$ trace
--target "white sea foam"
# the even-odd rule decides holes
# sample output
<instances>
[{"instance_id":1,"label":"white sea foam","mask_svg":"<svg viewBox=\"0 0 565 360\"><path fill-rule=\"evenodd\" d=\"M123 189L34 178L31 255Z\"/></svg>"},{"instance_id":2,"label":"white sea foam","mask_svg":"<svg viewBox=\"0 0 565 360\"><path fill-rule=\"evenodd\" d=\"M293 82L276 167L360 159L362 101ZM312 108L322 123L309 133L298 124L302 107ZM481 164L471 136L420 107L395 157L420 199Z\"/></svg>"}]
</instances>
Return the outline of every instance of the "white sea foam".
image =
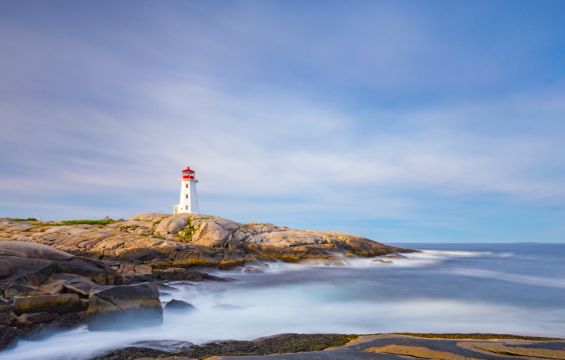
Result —
<instances>
[{"instance_id":1,"label":"white sea foam","mask_svg":"<svg viewBox=\"0 0 565 360\"><path fill-rule=\"evenodd\" d=\"M466 268L453 268L445 271L447 272L463 276L483 278L493 279L522 284L537 286L541 286L559 288L565 289L565 279L561 278L551 278L527 275L501 272L480 269Z\"/></svg>"},{"instance_id":2,"label":"white sea foam","mask_svg":"<svg viewBox=\"0 0 565 360\"><path fill-rule=\"evenodd\" d=\"M352 257L347 257L340 254L335 254L335 258L331 259L310 259L299 263L269 262L267 267L262 268L259 270L275 273L290 271L299 271L309 267L354 267L358 268L391 267L417 267L428 266L438 264L454 257L475 257L497 255L491 252L464 251L421 250L420 252L397 254L366 258ZM217 274L225 274L225 272L217 272Z\"/></svg>"},{"instance_id":3,"label":"white sea foam","mask_svg":"<svg viewBox=\"0 0 565 360\"><path fill-rule=\"evenodd\" d=\"M554 306L538 306L533 308L527 304L512 304L512 296L503 304L497 299L489 300L488 293L477 297L461 297L449 287L442 286L426 291L431 286L441 283L441 266L426 276L426 268L456 258L462 262L466 258L498 255L486 252L426 250L422 252L397 256L363 259L341 258L339 262L302 264L270 263L266 273L231 272L238 280L234 282L208 282L189 285L175 282L161 300L180 299L193 304L198 310L178 314L165 313L164 323L160 326L117 332L90 332L84 327L58 334L39 342L21 341L16 348L0 353L0 359L20 360L43 359L86 359L111 349L149 340L177 340L198 343L229 339L250 339L280 333L296 332L305 333L325 332L348 333L366 333L404 331L425 332L485 332L556 336L565 334L565 310ZM453 274L511 281L529 285L542 283L559 289L563 288L561 280L511 274L461 267L454 270L444 269ZM414 266L423 268L415 272L409 269ZM396 269L400 271L385 272L380 269ZM342 266L343 270L327 266ZM421 287L420 281L429 282ZM419 278L412 279L416 272Z\"/></svg>"},{"instance_id":4,"label":"white sea foam","mask_svg":"<svg viewBox=\"0 0 565 360\"><path fill-rule=\"evenodd\" d=\"M329 284L293 284L284 286L247 288L229 287L222 289L210 285L182 287L172 291L171 297L188 301L195 305L198 310L179 314L165 314L165 320L162 326L119 332L88 332L85 327L56 335L40 342L22 342L14 349L0 354L1 359L21 360L42 359L85 359L105 350L145 340L182 340L198 343L221 339L250 339L273 334L290 332L311 333L317 332L366 333L401 331L479 332L526 333L548 335L565 332L565 323L556 323L549 327L548 323L555 319L565 319L565 312L533 312L529 309L485 303L421 298L391 301L349 299L348 294L353 288L342 288Z\"/></svg>"},{"instance_id":5,"label":"white sea foam","mask_svg":"<svg viewBox=\"0 0 565 360\"><path fill-rule=\"evenodd\" d=\"M466 251L444 250L421 250L421 252L427 254L437 256L460 257L468 257L487 256L491 256L495 253L488 251Z\"/></svg>"}]
</instances>

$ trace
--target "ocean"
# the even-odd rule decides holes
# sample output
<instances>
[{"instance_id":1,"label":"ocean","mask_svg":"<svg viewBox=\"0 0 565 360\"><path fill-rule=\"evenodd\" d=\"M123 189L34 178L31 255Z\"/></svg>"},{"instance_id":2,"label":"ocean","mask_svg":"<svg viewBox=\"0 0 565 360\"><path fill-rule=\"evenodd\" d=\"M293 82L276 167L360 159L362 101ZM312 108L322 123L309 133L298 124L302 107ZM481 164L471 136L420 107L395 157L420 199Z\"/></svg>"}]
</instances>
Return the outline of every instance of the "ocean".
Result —
<instances>
[{"instance_id":1,"label":"ocean","mask_svg":"<svg viewBox=\"0 0 565 360\"><path fill-rule=\"evenodd\" d=\"M0 359L85 359L108 350L145 341L158 341L163 347L179 345L171 340L201 343L217 340L249 339L282 333L348 333L363 334L387 332L480 332L565 337L565 244L403 244L398 246L419 249L423 252L398 257L371 259L343 259L342 264L326 264L322 262L300 264L271 263L267 268L217 272L213 273L233 279L229 282L171 283L172 288L163 290L162 298L164 302L174 299L184 300L194 305L198 310L182 313L166 313L162 326L115 332L90 332L84 327L59 333L40 341L21 341L15 348L0 353Z\"/></svg>"}]
</instances>

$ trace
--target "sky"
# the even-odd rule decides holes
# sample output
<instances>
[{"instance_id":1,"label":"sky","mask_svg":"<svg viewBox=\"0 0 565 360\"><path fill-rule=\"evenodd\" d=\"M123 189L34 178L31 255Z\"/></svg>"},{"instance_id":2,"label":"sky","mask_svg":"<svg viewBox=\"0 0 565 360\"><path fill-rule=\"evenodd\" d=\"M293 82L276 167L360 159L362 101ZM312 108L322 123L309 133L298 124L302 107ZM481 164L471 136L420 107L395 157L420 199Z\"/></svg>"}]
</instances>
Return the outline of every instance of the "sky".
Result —
<instances>
[{"instance_id":1,"label":"sky","mask_svg":"<svg viewBox=\"0 0 565 360\"><path fill-rule=\"evenodd\" d=\"M297 228L351 232L389 243L440 242L565 242L565 2L545 0L471 1L295 1L6 1L0 1L0 216L48 219L125 218L140 212L172 212L172 205L178 202L180 170L188 165L197 170L200 211L244 222L268 222Z\"/></svg>"}]
</instances>

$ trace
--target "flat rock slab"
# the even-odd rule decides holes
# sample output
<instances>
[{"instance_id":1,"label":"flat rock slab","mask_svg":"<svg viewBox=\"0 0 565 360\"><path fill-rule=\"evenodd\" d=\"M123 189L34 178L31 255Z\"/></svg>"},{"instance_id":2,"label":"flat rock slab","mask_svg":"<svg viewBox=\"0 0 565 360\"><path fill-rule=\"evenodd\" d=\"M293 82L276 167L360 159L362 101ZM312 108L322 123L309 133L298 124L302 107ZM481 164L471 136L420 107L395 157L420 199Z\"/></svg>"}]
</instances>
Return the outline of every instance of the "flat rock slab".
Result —
<instances>
[{"instance_id":1,"label":"flat rock slab","mask_svg":"<svg viewBox=\"0 0 565 360\"><path fill-rule=\"evenodd\" d=\"M247 356L217 356L209 359L257 360L290 359L333 360L354 359L395 359L420 358L450 360L495 360L525 358L520 356L526 356L530 359L565 359L565 340L555 341L536 341L522 340L518 341L510 339L493 340L453 339L434 339L422 338L400 335L387 334L374 336L363 336L346 345L321 351L302 353ZM516 355L506 355L510 351Z\"/></svg>"},{"instance_id":2,"label":"flat rock slab","mask_svg":"<svg viewBox=\"0 0 565 360\"><path fill-rule=\"evenodd\" d=\"M71 312L76 312L81 310L81 304L79 296L76 294L59 294L55 295L45 295L22 297L14 297L14 310L16 314L21 314L45 312L63 314Z\"/></svg>"}]
</instances>

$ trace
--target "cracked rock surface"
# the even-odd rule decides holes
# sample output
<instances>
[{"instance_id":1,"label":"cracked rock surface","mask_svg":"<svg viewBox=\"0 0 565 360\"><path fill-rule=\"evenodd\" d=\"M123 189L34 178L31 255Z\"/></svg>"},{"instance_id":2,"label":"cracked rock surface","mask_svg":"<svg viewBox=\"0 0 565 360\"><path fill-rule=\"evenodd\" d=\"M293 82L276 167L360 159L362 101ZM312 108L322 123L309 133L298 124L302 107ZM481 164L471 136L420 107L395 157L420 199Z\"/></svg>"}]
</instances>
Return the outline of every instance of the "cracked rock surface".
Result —
<instances>
[{"instance_id":1,"label":"cracked rock surface","mask_svg":"<svg viewBox=\"0 0 565 360\"><path fill-rule=\"evenodd\" d=\"M337 232L328 232L305 230L296 230L271 224L253 223L243 224L215 216L195 214L183 214L173 215L154 213L135 214L128 220L124 220L105 225L80 224L61 226L51 222L0 220L0 239L39 243L76 255L80 255L98 259L141 264L149 264L154 268L205 266L227 268L261 260L279 260L293 262L309 259L338 259L336 255L353 257L357 256L368 257L410 251L406 249L395 248L360 236ZM133 270L135 276L135 269L129 268L123 270Z\"/></svg>"}]
</instances>

